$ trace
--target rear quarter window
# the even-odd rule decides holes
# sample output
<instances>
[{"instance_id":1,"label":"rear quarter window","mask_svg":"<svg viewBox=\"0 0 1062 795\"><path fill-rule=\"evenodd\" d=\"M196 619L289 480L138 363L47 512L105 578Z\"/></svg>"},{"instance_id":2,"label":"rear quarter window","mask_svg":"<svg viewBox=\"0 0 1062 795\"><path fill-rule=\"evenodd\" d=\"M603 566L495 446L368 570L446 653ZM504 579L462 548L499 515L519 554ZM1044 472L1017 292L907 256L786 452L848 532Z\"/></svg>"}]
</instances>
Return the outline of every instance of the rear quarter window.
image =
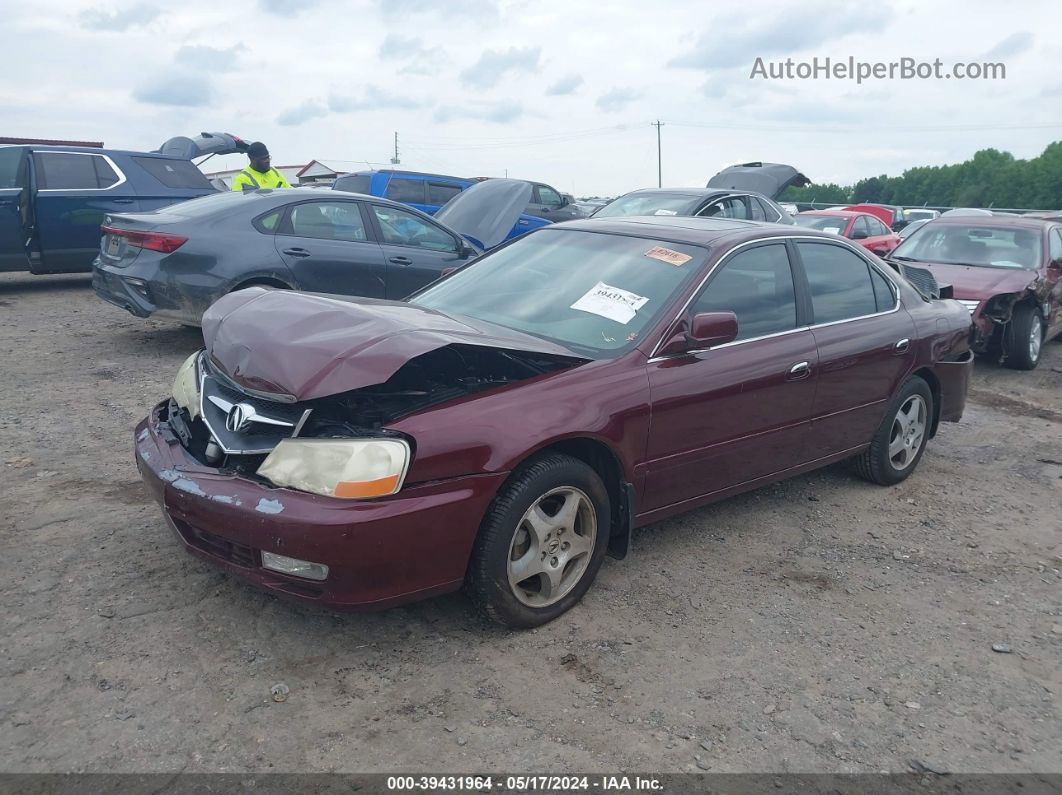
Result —
<instances>
[{"instance_id":1,"label":"rear quarter window","mask_svg":"<svg viewBox=\"0 0 1062 795\"><path fill-rule=\"evenodd\" d=\"M210 183L194 164L189 161L172 159L134 156L132 160L157 181L166 187L178 189L201 189L207 191L213 190Z\"/></svg>"},{"instance_id":2,"label":"rear quarter window","mask_svg":"<svg viewBox=\"0 0 1062 795\"><path fill-rule=\"evenodd\" d=\"M403 203L423 203L425 199L425 183L420 180L414 180L402 178L391 178L388 183L385 193L386 198Z\"/></svg>"},{"instance_id":3,"label":"rear quarter window","mask_svg":"<svg viewBox=\"0 0 1062 795\"><path fill-rule=\"evenodd\" d=\"M103 156L89 153L57 152L35 152L34 157L35 169L39 190L95 190L106 189L119 181L119 176Z\"/></svg>"},{"instance_id":4,"label":"rear quarter window","mask_svg":"<svg viewBox=\"0 0 1062 795\"><path fill-rule=\"evenodd\" d=\"M371 177L367 175L345 175L337 178L333 184L333 189L348 192L371 195Z\"/></svg>"}]
</instances>

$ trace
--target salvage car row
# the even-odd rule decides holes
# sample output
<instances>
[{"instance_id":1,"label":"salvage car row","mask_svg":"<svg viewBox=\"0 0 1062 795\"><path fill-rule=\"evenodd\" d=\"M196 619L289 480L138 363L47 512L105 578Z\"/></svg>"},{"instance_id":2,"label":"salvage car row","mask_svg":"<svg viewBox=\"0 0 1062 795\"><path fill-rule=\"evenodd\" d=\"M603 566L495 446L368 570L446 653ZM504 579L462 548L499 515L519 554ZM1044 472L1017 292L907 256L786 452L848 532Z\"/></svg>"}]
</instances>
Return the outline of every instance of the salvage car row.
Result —
<instances>
[{"instance_id":1,"label":"salvage car row","mask_svg":"<svg viewBox=\"0 0 1062 795\"><path fill-rule=\"evenodd\" d=\"M933 219L882 259L856 225L879 214L857 207L824 217L837 228L802 227L771 198L803 175L786 166L756 163L723 170L702 190L634 192L584 218L511 235L533 196L531 183L493 178L466 187L433 216L379 196L315 188L206 196L150 212L108 212L92 283L101 297L140 316L163 314L203 328L205 346L181 366L169 395L135 429L136 466L187 551L259 586L307 602L357 609L387 606L463 588L486 615L510 627L535 627L571 609L591 586L605 556L625 557L632 529L773 481L848 459L859 476L887 487L911 476L940 424L961 419L975 351L995 348L1014 366L1035 366L1041 344L1061 332L1058 297L1062 234L1054 220L990 217ZM971 271L997 274L981 291L1007 288L1014 300L966 299L959 284Z\"/></svg>"}]
</instances>

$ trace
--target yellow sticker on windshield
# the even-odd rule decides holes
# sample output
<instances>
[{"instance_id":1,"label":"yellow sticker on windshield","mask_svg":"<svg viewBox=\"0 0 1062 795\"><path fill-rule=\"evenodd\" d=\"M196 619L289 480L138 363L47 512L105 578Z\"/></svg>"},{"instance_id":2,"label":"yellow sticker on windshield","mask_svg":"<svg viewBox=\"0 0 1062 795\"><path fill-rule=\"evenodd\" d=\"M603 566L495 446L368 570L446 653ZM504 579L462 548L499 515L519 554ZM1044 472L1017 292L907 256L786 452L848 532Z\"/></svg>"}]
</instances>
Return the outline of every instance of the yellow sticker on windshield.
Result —
<instances>
[{"instance_id":1,"label":"yellow sticker on windshield","mask_svg":"<svg viewBox=\"0 0 1062 795\"><path fill-rule=\"evenodd\" d=\"M665 247L658 247L652 248L645 253L645 256L670 264L677 267L682 266L693 257Z\"/></svg>"}]
</instances>

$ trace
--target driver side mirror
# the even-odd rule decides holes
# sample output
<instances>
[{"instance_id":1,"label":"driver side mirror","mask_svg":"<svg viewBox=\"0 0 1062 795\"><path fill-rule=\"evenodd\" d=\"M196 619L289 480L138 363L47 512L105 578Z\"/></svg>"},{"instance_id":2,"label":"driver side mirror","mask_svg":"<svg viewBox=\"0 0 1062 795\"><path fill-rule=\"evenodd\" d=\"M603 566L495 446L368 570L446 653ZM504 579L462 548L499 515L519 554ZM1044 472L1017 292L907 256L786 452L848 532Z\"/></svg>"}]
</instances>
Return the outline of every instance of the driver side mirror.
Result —
<instances>
[{"instance_id":1,"label":"driver side mirror","mask_svg":"<svg viewBox=\"0 0 1062 795\"><path fill-rule=\"evenodd\" d=\"M691 320L689 330L686 335L689 350L705 349L733 341L738 335L738 322L735 313L731 311L709 312L695 314Z\"/></svg>"},{"instance_id":2,"label":"driver side mirror","mask_svg":"<svg viewBox=\"0 0 1062 795\"><path fill-rule=\"evenodd\" d=\"M478 252L474 248L462 240L459 244L458 257L461 259L468 259L477 256Z\"/></svg>"},{"instance_id":3,"label":"driver side mirror","mask_svg":"<svg viewBox=\"0 0 1062 795\"><path fill-rule=\"evenodd\" d=\"M868 238L869 236L865 231L861 230L854 230L851 235L850 239L855 240L860 240Z\"/></svg>"}]
</instances>

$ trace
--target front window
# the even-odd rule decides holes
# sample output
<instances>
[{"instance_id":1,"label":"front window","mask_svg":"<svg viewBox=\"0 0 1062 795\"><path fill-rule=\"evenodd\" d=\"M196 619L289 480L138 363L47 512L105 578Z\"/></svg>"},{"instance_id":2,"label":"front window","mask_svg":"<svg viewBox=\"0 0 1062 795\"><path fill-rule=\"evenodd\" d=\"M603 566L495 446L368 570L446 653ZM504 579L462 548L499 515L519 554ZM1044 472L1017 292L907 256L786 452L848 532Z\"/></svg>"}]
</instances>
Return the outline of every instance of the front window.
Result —
<instances>
[{"instance_id":1,"label":"front window","mask_svg":"<svg viewBox=\"0 0 1062 795\"><path fill-rule=\"evenodd\" d=\"M910 237L894 250L891 256L896 259L972 266L1034 269L1038 268L1041 260L1041 237L1038 230L977 224L962 224L934 223L925 227L919 234Z\"/></svg>"},{"instance_id":2,"label":"front window","mask_svg":"<svg viewBox=\"0 0 1062 795\"><path fill-rule=\"evenodd\" d=\"M378 220L383 240L387 244L416 247L435 251L457 253L457 243L451 235L430 223L408 212L387 206L373 205L373 211Z\"/></svg>"},{"instance_id":3,"label":"front window","mask_svg":"<svg viewBox=\"0 0 1062 795\"><path fill-rule=\"evenodd\" d=\"M537 186L540 203L551 209L560 208L563 204L561 197L555 190L547 186Z\"/></svg>"},{"instance_id":4,"label":"front window","mask_svg":"<svg viewBox=\"0 0 1062 795\"><path fill-rule=\"evenodd\" d=\"M798 214L793 217L797 226L818 230L833 234L842 235L847 224L847 219L842 217L832 216Z\"/></svg>"},{"instance_id":5,"label":"front window","mask_svg":"<svg viewBox=\"0 0 1062 795\"><path fill-rule=\"evenodd\" d=\"M118 176L103 156L90 154L55 152L38 152L34 154L38 187L43 190L96 190L105 189L120 181Z\"/></svg>"},{"instance_id":6,"label":"front window","mask_svg":"<svg viewBox=\"0 0 1062 795\"><path fill-rule=\"evenodd\" d=\"M607 217L640 216L667 215L690 215L696 207L700 199L688 195L661 193L650 193L646 194L632 194L620 197L601 208L594 214L594 218Z\"/></svg>"},{"instance_id":7,"label":"front window","mask_svg":"<svg viewBox=\"0 0 1062 795\"><path fill-rule=\"evenodd\" d=\"M609 356L637 344L685 284L698 276L708 251L698 246L625 236L570 230L553 230L541 229L480 259L409 300L418 305L475 318L555 341L591 356Z\"/></svg>"}]
</instances>

